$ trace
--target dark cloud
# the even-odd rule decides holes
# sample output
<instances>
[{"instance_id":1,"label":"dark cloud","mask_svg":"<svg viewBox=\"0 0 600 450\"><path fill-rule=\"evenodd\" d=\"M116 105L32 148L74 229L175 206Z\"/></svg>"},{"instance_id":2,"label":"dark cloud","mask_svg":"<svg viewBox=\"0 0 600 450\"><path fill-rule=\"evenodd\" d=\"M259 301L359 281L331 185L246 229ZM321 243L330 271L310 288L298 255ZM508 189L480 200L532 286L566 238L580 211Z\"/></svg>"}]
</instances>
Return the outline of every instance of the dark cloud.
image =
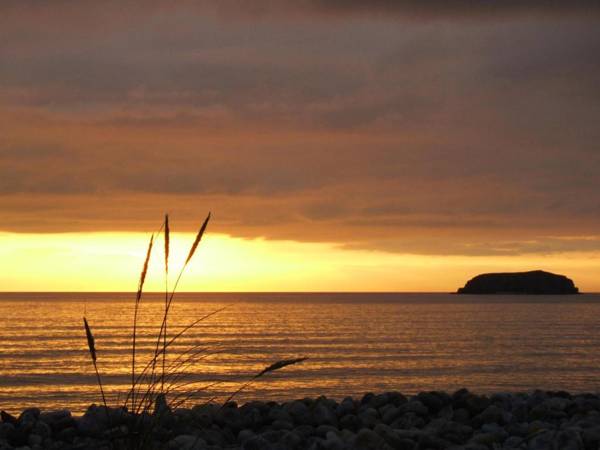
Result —
<instances>
[{"instance_id":1,"label":"dark cloud","mask_svg":"<svg viewBox=\"0 0 600 450\"><path fill-rule=\"evenodd\" d=\"M556 255L566 253L595 253L600 252L600 236L593 236L570 238L559 238L543 236L536 236L526 240L504 240L500 239L488 240L471 239L457 240L442 239L437 237L431 238L412 237L408 239L392 239L376 241L358 242L341 246L341 248L355 250L371 250L375 249L385 252L412 254L441 255L448 256L454 255L477 256L505 256Z\"/></svg>"},{"instance_id":2,"label":"dark cloud","mask_svg":"<svg viewBox=\"0 0 600 450\"><path fill-rule=\"evenodd\" d=\"M599 9L598 3L592 0L576 0L568 2L563 2L552 0L535 0L531 1L507 0L503 1L463 0L448 1L440 0L427 1L409 0L373 0L369 1L355 0L222 0L217 3L217 10L223 14L262 16L273 14L306 14L322 16L329 18L353 16L359 15L386 16L393 15L421 19L444 17L458 18L471 17L479 18L486 17L512 17L516 15L531 14L559 15L572 14L591 14L598 13ZM204 2L210 6L215 2Z\"/></svg>"},{"instance_id":3,"label":"dark cloud","mask_svg":"<svg viewBox=\"0 0 600 450\"><path fill-rule=\"evenodd\" d=\"M184 227L194 228L198 209L214 209L220 231L248 237L342 242L349 246L413 253L507 255L596 249L596 241L575 237L596 235L600 222L599 96L600 38L595 2L256 2L182 3L176 8L154 1L141 11L134 2L93 4L6 2L0 8L0 121L0 201L4 230L29 231L154 229L154 220L165 208L182 217Z\"/></svg>"}]
</instances>

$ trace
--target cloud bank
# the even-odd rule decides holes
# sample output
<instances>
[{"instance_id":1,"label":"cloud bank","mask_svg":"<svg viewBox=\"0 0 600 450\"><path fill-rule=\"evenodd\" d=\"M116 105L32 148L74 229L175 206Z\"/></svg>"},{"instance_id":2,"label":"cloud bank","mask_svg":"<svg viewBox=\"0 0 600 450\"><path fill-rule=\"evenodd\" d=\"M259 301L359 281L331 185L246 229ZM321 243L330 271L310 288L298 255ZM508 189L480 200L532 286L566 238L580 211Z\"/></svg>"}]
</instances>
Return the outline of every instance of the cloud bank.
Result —
<instances>
[{"instance_id":1,"label":"cloud bank","mask_svg":"<svg viewBox=\"0 0 600 450\"><path fill-rule=\"evenodd\" d=\"M134 1L102 4L57 2L51 8L37 2L5 2L0 8L0 200L3 231L151 230L163 210L168 210L190 229L206 209L214 210L218 231L244 237L338 242L341 246L423 254L513 254L596 250L600 222L599 129L600 30L596 2L456 2L349 2L344 1L264 2L187 2L175 8L158 1L143 9Z\"/></svg>"}]
</instances>

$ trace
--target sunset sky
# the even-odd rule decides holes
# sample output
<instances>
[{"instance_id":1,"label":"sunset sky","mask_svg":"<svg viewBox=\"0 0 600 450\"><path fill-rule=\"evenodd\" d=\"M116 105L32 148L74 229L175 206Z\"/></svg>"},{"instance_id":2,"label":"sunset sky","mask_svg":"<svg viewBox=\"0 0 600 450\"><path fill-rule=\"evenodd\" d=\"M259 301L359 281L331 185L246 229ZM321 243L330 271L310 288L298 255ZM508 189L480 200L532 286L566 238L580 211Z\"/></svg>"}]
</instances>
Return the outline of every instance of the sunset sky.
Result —
<instances>
[{"instance_id":1,"label":"sunset sky","mask_svg":"<svg viewBox=\"0 0 600 450\"><path fill-rule=\"evenodd\" d=\"M566 274L584 291L600 291L600 3L591 1L533 2L278 0L48 2L7 0L0 3L0 291L133 291L150 234L159 228L165 211L171 215L175 259L181 261L208 210L213 214L207 237L181 290L244 291L452 291L480 272L543 269ZM157 252L150 289L162 289Z\"/></svg>"}]
</instances>

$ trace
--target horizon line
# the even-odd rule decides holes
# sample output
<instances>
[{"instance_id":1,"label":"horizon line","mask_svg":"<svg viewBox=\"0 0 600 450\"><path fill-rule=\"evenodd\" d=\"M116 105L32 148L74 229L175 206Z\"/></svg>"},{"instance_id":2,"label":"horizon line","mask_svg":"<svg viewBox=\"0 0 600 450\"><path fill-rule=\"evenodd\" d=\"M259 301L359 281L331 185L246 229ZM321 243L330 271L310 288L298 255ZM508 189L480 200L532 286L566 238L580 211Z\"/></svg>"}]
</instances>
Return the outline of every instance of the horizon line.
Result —
<instances>
[{"instance_id":1,"label":"horizon line","mask_svg":"<svg viewBox=\"0 0 600 450\"><path fill-rule=\"evenodd\" d=\"M271 294L457 294L457 291L447 291L442 291L178 291L177 294ZM41 291L4 291L0 290L0 295L7 294L128 294L135 295L137 291ZM600 291L586 291L575 294L540 294L549 296L566 295L600 294ZM157 294L164 295L164 291L148 291L143 294ZM526 294L480 294L483 295L528 295ZM529 295L539 296L539 294L531 294Z\"/></svg>"}]
</instances>

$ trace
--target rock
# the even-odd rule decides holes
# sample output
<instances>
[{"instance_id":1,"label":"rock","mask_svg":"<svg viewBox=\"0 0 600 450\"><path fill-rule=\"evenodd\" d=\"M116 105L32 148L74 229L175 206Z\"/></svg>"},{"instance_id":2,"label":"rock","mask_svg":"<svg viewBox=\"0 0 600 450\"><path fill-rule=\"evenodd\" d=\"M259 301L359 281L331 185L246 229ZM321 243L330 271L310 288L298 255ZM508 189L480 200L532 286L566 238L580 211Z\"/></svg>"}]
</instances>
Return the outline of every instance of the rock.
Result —
<instances>
[{"instance_id":1,"label":"rock","mask_svg":"<svg viewBox=\"0 0 600 450\"><path fill-rule=\"evenodd\" d=\"M23 411L20 415L17 421L17 426L22 430L28 434L33 428L40 415L40 408L28 408Z\"/></svg>"},{"instance_id":2,"label":"rock","mask_svg":"<svg viewBox=\"0 0 600 450\"><path fill-rule=\"evenodd\" d=\"M51 427L53 432L57 432L69 427L75 426L75 421L72 416L70 411L66 410L58 410L56 411L46 412L42 412L39 417L39 420L47 424Z\"/></svg>"},{"instance_id":3,"label":"rock","mask_svg":"<svg viewBox=\"0 0 600 450\"><path fill-rule=\"evenodd\" d=\"M192 435L180 435L171 440L168 444L168 448L174 450L205 450L206 444L200 437Z\"/></svg>"},{"instance_id":4,"label":"rock","mask_svg":"<svg viewBox=\"0 0 600 450\"><path fill-rule=\"evenodd\" d=\"M553 428L553 425L549 423L537 420L536 421L530 422L527 429L527 434L531 436L540 432L549 430Z\"/></svg>"},{"instance_id":5,"label":"rock","mask_svg":"<svg viewBox=\"0 0 600 450\"><path fill-rule=\"evenodd\" d=\"M511 449L517 449L521 447L525 441L522 437L515 436L511 436L506 439L503 444L504 448Z\"/></svg>"},{"instance_id":6,"label":"rock","mask_svg":"<svg viewBox=\"0 0 600 450\"><path fill-rule=\"evenodd\" d=\"M464 407L469 413L472 417L478 415L490 406L491 402L488 398L484 396L480 396L473 394L469 393L464 399Z\"/></svg>"},{"instance_id":7,"label":"rock","mask_svg":"<svg viewBox=\"0 0 600 450\"><path fill-rule=\"evenodd\" d=\"M304 402L299 400L289 403L286 409L288 413L291 417L294 423L300 425L311 425L313 422L312 417L310 411L308 407Z\"/></svg>"},{"instance_id":8,"label":"rock","mask_svg":"<svg viewBox=\"0 0 600 450\"><path fill-rule=\"evenodd\" d=\"M402 411L398 408L392 405L388 405L390 406L384 410L381 415L384 423L389 425L390 424L400 416L402 415Z\"/></svg>"},{"instance_id":9,"label":"rock","mask_svg":"<svg viewBox=\"0 0 600 450\"><path fill-rule=\"evenodd\" d=\"M100 437L102 434L108 427L109 416L105 407L101 407L93 404L86 411L83 416L79 418L76 422L77 429L80 434L86 436Z\"/></svg>"},{"instance_id":10,"label":"rock","mask_svg":"<svg viewBox=\"0 0 600 450\"><path fill-rule=\"evenodd\" d=\"M425 431L416 429L412 428L414 429L395 429L396 434L401 438L406 439L410 439L414 441L418 441L423 433L425 433Z\"/></svg>"},{"instance_id":11,"label":"rock","mask_svg":"<svg viewBox=\"0 0 600 450\"><path fill-rule=\"evenodd\" d=\"M345 444L350 445L350 443L354 441L356 434L349 430L345 429L340 432L340 437L344 442Z\"/></svg>"},{"instance_id":12,"label":"rock","mask_svg":"<svg viewBox=\"0 0 600 450\"><path fill-rule=\"evenodd\" d=\"M557 294L561 295L570 294L578 294L579 290L575 286L572 280L562 275L559 275L539 270L534 271L507 273L491 273L479 275L468 281L463 288L459 288L457 294L529 294L546 295Z\"/></svg>"},{"instance_id":13,"label":"rock","mask_svg":"<svg viewBox=\"0 0 600 450\"><path fill-rule=\"evenodd\" d=\"M337 428L330 425L319 425L315 430L315 435L325 438L328 432L333 432L337 434L341 433L340 432Z\"/></svg>"},{"instance_id":14,"label":"rock","mask_svg":"<svg viewBox=\"0 0 600 450\"><path fill-rule=\"evenodd\" d=\"M396 430L384 424L378 424L373 431L383 438L386 443L393 449L406 449L407 447L412 450L412 448L416 445L414 441L401 438Z\"/></svg>"},{"instance_id":15,"label":"rock","mask_svg":"<svg viewBox=\"0 0 600 450\"><path fill-rule=\"evenodd\" d=\"M419 448L427 449L431 448L432 449L445 449L451 446L452 443L444 439L438 437L432 434L424 433L420 435L419 444Z\"/></svg>"},{"instance_id":16,"label":"rock","mask_svg":"<svg viewBox=\"0 0 600 450\"><path fill-rule=\"evenodd\" d=\"M324 448L328 450L344 450L345 445L341 438L335 433L330 431L327 434L323 443Z\"/></svg>"},{"instance_id":17,"label":"rock","mask_svg":"<svg viewBox=\"0 0 600 450\"><path fill-rule=\"evenodd\" d=\"M469 426L461 424L451 421L446 421L443 425L438 428L437 435L449 441L456 443L462 443L468 440L472 436L473 432L473 428Z\"/></svg>"},{"instance_id":18,"label":"rock","mask_svg":"<svg viewBox=\"0 0 600 450\"><path fill-rule=\"evenodd\" d=\"M30 434L28 440L28 444L33 447L34 446L39 446L42 444L43 440L44 439L40 436L36 434Z\"/></svg>"},{"instance_id":19,"label":"rock","mask_svg":"<svg viewBox=\"0 0 600 450\"><path fill-rule=\"evenodd\" d=\"M384 442L383 438L373 431L367 428L364 428L359 431L355 437L354 442L354 447L358 449L365 450L380 450Z\"/></svg>"},{"instance_id":20,"label":"rock","mask_svg":"<svg viewBox=\"0 0 600 450\"><path fill-rule=\"evenodd\" d=\"M525 422L529 420L529 413L528 408L526 403L522 402L514 406L513 404L513 407L511 413L513 417L514 421L522 423Z\"/></svg>"},{"instance_id":21,"label":"rock","mask_svg":"<svg viewBox=\"0 0 600 450\"><path fill-rule=\"evenodd\" d=\"M361 426L361 421L356 415L352 414L348 414L339 419L339 429L347 429L353 431L357 431Z\"/></svg>"},{"instance_id":22,"label":"rock","mask_svg":"<svg viewBox=\"0 0 600 450\"><path fill-rule=\"evenodd\" d=\"M303 441L302 437L293 431L287 431L282 437L280 441L284 448L289 449L295 449L300 447Z\"/></svg>"},{"instance_id":23,"label":"rock","mask_svg":"<svg viewBox=\"0 0 600 450\"><path fill-rule=\"evenodd\" d=\"M337 426L338 423L337 416L334 411L330 409L323 404L317 404L312 413L314 421L318 425L328 425Z\"/></svg>"},{"instance_id":24,"label":"rock","mask_svg":"<svg viewBox=\"0 0 600 450\"><path fill-rule=\"evenodd\" d=\"M375 409L378 409L387 404L388 404L389 400L389 395L386 393L382 393L384 394L375 395L371 400L369 403L369 406Z\"/></svg>"},{"instance_id":25,"label":"rock","mask_svg":"<svg viewBox=\"0 0 600 450\"><path fill-rule=\"evenodd\" d=\"M354 414L356 411L356 407L352 398L350 397L345 397L340 404L336 407L336 412L339 418L340 417L350 414Z\"/></svg>"},{"instance_id":26,"label":"rock","mask_svg":"<svg viewBox=\"0 0 600 450\"><path fill-rule=\"evenodd\" d=\"M268 430L263 432L260 436L266 440L271 443L276 443L280 441L284 435L285 435L286 431L280 430Z\"/></svg>"},{"instance_id":27,"label":"rock","mask_svg":"<svg viewBox=\"0 0 600 450\"><path fill-rule=\"evenodd\" d=\"M379 421L378 411L372 408L367 408L360 412L359 413L358 417L362 425L362 428L372 428L376 426Z\"/></svg>"},{"instance_id":28,"label":"rock","mask_svg":"<svg viewBox=\"0 0 600 450\"><path fill-rule=\"evenodd\" d=\"M409 413L413 413L420 416L426 416L429 411L427 407L419 400L412 400L408 402L401 405L398 409L401 414Z\"/></svg>"},{"instance_id":29,"label":"rock","mask_svg":"<svg viewBox=\"0 0 600 450\"><path fill-rule=\"evenodd\" d=\"M468 410L464 408L458 408L453 411L452 420L459 423L463 424L467 424L470 423L471 417L471 416Z\"/></svg>"},{"instance_id":30,"label":"rock","mask_svg":"<svg viewBox=\"0 0 600 450\"><path fill-rule=\"evenodd\" d=\"M578 412L582 413L586 413L600 410L600 399L596 396L589 394L586 394L575 397L573 400L577 408Z\"/></svg>"},{"instance_id":31,"label":"rock","mask_svg":"<svg viewBox=\"0 0 600 450\"><path fill-rule=\"evenodd\" d=\"M498 392L500 393L495 393L490 396L490 401L498 406L504 410L511 410L514 399L512 394L507 392Z\"/></svg>"},{"instance_id":32,"label":"rock","mask_svg":"<svg viewBox=\"0 0 600 450\"><path fill-rule=\"evenodd\" d=\"M253 407L251 408L241 408L240 411L244 425L245 427L253 430L257 430L262 427L265 422L266 422L263 418L262 414L258 408Z\"/></svg>"},{"instance_id":33,"label":"rock","mask_svg":"<svg viewBox=\"0 0 600 450\"><path fill-rule=\"evenodd\" d=\"M424 426L426 422L424 418L417 415L414 413L411 412L404 414L389 425L395 428L399 428L403 429L412 428L420 428Z\"/></svg>"},{"instance_id":34,"label":"rock","mask_svg":"<svg viewBox=\"0 0 600 450\"><path fill-rule=\"evenodd\" d=\"M247 429L245 429L240 431L238 435L237 440L239 443L243 443L249 439L257 435L253 432L254 431Z\"/></svg>"},{"instance_id":35,"label":"rock","mask_svg":"<svg viewBox=\"0 0 600 450\"><path fill-rule=\"evenodd\" d=\"M271 448L270 443L265 439L260 436L256 436L246 441L245 441L241 448L244 450L267 450Z\"/></svg>"},{"instance_id":36,"label":"rock","mask_svg":"<svg viewBox=\"0 0 600 450\"><path fill-rule=\"evenodd\" d=\"M13 425L17 425L18 419L10 414L3 410L1 411L0 412L0 419L1 419L3 423L9 423Z\"/></svg>"},{"instance_id":37,"label":"rock","mask_svg":"<svg viewBox=\"0 0 600 450\"><path fill-rule=\"evenodd\" d=\"M163 416L167 414L171 414L171 409L168 405L165 394L161 393L156 396L155 401L153 415L156 416Z\"/></svg>"},{"instance_id":38,"label":"rock","mask_svg":"<svg viewBox=\"0 0 600 450\"><path fill-rule=\"evenodd\" d=\"M543 403L549 408L547 409L558 411L562 411L566 410L568 406L572 403L570 399L562 397L552 397L548 399Z\"/></svg>"},{"instance_id":39,"label":"rock","mask_svg":"<svg viewBox=\"0 0 600 450\"><path fill-rule=\"evenodd\" d=\"M293 419L289 412L284 408L279 406L271 407L267 414L267 418L272 422L277 421L293 422Z\"/></svg>"},{"instance_id":40,"label":"rock","mask_svg":"<svg viewBox=\"0 0 600 450\"><path fill-rule=\"evenodd\" d=\"M550 416L549 415L550 410L548 408L545 404L541 404L533 407L529 413L529 419L532 420L541 420L545 419Z\"/></svg>"},{"instance_id":41,"label":"rock","mask_svg":"<svg viewBox=\"0 0 600 450\"><path fill-rule=\"evenodd\" d=\"M502 424L504 423L504 411L496 405L491 405L484 410L480 414L473 418L473 424L476 426L480 426L483 424L493 423Z\"/></svg>"},{"instance_id":42,"label":"rock","mask_svg":"<svg viewBox=\"0 0 600 450\"><path fill-rule=\"evenodd\" d=\"M199 405L192 407L192 412L198 425L204 428L209 428L212 424L217 411L217 407L212 404L205 404L203 405Z\"/></svg>"},{"instance_id":43,"label":"rock","mask_svg":"<svg viewBox=\"0 0 600 450\"><path fill-rule=\"evenodd\" d=\"M35 434L41 437L42 439L50 437L52 434L52 430L50 426L44 422L40 420L37 420L31 431L32 434Z\"/></svg>"},{"instance_id":44,"label":"rock","mask_svg":"<svg viewBox=\"0 0 600 450\"><path fill-rule=\"evenodd\" d=\"M509 423L505 428L508 433L512 436L524 437L528 435L529 431L529 425L525 423Z\"/></svg>"},{"instance_id":45,"label":"rock","mask_svg":"<svg viewBox=\"0 0 600 450\"><path fill-rule=\"evenodd\" d=\"M440 411L445 405L444 400L435 392L422 392L417 395L416 399L426 406L429 411L434 414Z\"/></svg>"},{"instance_id":46,"label":"rock","mask_svg":"<svg viewBox=\"0 0 600 450\"><path fill-rule=\"evenodd\" d=\"M536 434L529 440L528 447L529 450L551 450L556 447L552 444L554 444L556 436L556 432L552 431L548 431L544 430Z\"/></svg>"},{"instance_id":47,"label":"rock","mask_svg":"<svg viewBox=\"0 0 600 450\"><path fill-rule=\"evenodd\" d=\"M398 392L389 392L388 395L389 399L389 403L397 407L404 403L406 403L408 400L406 396Z\"/></svg>"},{"instance_id":48,"label":"rock","mask_svg":"<svg viewBox=\"0 0 600 450\"><path fill-rule=\"evenodd\" d=\"M271 425L272 428L276 430L291 430L294 428L292 423L287 421L281 420L275 420Z\"/></svg>"},{"instance_id":49,"label":"rock","mask_svg":"<svg viewBox=\"0 0 600 450\"><path fill-rule=\"evenodd\" d=\"M26 445L28 442L28 434L21 429L13 427L12 429L7 430L6 439L10 445L17 447Z\"/></svg>"},{"instance_id":50,"label":"rock","mask_svg":"<svg viewBox=\"0 0 600 450\"><path fill-rule=\"evenodd\" d=\"M589 427L591 428L584 429L582 433L582 438L586 449L600 448L600 427Z\"/></svg>"},{"instance_id":51,"label":"rock","mask_svg":"<svg viewBox=\"0 0 600 450\"><path fill-rule=\"evenodd\" d=\"M310 425L300 425L295 428L294 431L301 436L306 437L307 437L311 436L315 434L315 427L314 427Z\"/></svg>"},{"instance_id":52,"label":"rock","mask_svg":"<svg viewBox=\"0 0 600 450\"><path fill-rule=\"evenodd\" d=\"M11 431L15 429L14 425L10 423L0 423L0 442L6 438Z\"/></svg>"},{"instance_id":53,"label":"rock","mask_svg":"<svg viewBox=\"0 0 600 450\"><path fill-rule=\"evenodd\" d=\"M74 427L70 427L64 429L57 433L55 437L60 441L69 442L69 443L73 441L78 434L78 430Z\"/></svg>"},{"instance_id":54,"label":"rock","mask_svg":"<svg viewBox=\"0 0 600 450\"><path fill-rule=\"evenodd\" d=\"M437 413L439 418L443 418L446 420L450 420L453 418L454 414L454 410L451 404L445 406Z\"/></svg>"},{"instance_id":55,"label":"rock","mask_svg":"<svg viewBox=\"0 0 600 450\"><path fill-rule=\"evenodd\" d=\"M236 433L245 428L244 420L239 409L236 407L230 406L221 408L217 413L214 419L221 427L227 427L231 429Z\"/></svg>"},{"instance_id":56,"label":"rock","mask_svg":"<svg viewBox=\"0 0 600 450\"><path fill-rule=\"evenodd\" d=\"M570 429L561 430L557 433L556 440L557 447L562 450L580 450L584 448L583 442L580 435L576 430Z\"/></svg>"},{"instance_id":57,"label":"rock","mask_svg":"<svg viewBox=\"0 0 600 450\"><path fill-rule=\"evenodd\" d=\"M484 432L482 433L477 433L473 435L469 442L470 443L485 445L491 448L494 444L498 444L502 442L502 440L498 434L490 432Z\"/></svg>"},{"instance_id":58,"label":"rock","mask_svg":"<svg viewBox=\"0 0 600 450\"><path fill-rule=\"evenodd\" d=\"M361 399L360 404L362 405L366 405L370 406L371 401L372 401L375 396L375 394L371 392L367 392L369 393L365 393Z\"/></svg>"},{"instance_id":59,"label":"rock","mask_svg":"<svg viewBox=\"0 0 600 450\"><path fill-rule=\"evenodd\" d=\"M461 450L489 450L489 447L485 445L471 443L473 444L466 444L465 446L457 447ZM455 447L451 447L447 450L454 450L457 448Z\"/></svg>"}]
</instances>

